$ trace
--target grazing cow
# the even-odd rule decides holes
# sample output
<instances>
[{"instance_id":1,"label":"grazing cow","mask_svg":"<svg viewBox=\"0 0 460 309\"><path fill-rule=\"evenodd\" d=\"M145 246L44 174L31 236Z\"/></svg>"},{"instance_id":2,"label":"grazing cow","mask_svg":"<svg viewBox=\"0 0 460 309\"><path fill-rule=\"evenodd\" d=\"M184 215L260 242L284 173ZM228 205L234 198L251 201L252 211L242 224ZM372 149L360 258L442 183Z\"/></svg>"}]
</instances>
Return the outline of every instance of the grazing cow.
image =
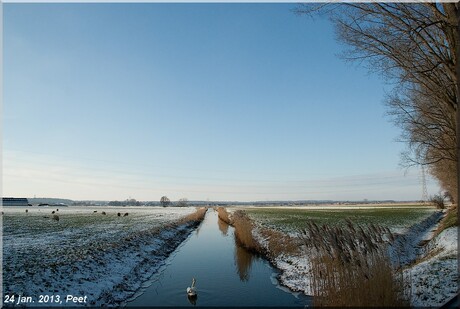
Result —
<instances>
[{"instance_id":1,"label":"grazing cow","mask_svg":"<svg viewBox=\"0 0 460 309\"><path fill-rule=\"evenodd\" d=\"M128 216L128 213L126 213L122 216L124 217Z\"/></svg>"},{"instance_id":2,"label":"grazing cow","mask_svg":"<svg viewBox=\"0 0 460 309\"><path fill-rule=\"evenodd\" d=\"M52 211L52 214L55 214L55 211Z\"/></svg>"},{"instance_id":3,"label":"grazing cow","mask_svg":"<svg viewBox=\"0 0 460 309\"><path fill-rule=\"evenodd\" d=\"M121 215L121 213L118 212L117 215L119 218Z\"/></svg>"},{"instance_id":4,"label":"grazing cow","mask_svg":"<svg viewBox=\"0 0 460 309\"><path fill-rule=\"evenodd\" d=\"M28 213L28 209L25 209L25 212Z\"/></svg>"},{"instance_id":5,"label":"grazing cow","mask_svg":"<svg viewBox=\"0 0 460 309\"><path fill-rule=\"evenodd\" d=\"M106 215L106 211L105 213L103 210L102 215Z\"/></svg>"},{"instance_id":6,"label":"grazing cow","mask_svg":"<svg viewBox=\"0 0 460 309\"><path fill-rule=\"evenodd\" d=\"M93 212L93 213L97 213L97 210L96 210L94 211Z\"/></svg>"}]
</instances>

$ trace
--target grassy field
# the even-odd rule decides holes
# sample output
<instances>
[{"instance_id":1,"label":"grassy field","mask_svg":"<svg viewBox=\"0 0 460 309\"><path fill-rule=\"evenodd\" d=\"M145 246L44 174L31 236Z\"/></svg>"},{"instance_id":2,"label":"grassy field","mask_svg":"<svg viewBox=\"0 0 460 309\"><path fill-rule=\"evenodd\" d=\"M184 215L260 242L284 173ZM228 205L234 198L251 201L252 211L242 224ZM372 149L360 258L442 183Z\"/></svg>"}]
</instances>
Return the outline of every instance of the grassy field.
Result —
<instances>
[{"instance_id":1,"label":"grassy field","mask_svg":"<svg viewBox=\"0 0 460 309\"><path fill-rule=\"evenodd\" d=\"M36 244L43 248L56 245L57 249L66 249L67 244L70 247L93 245L101 241L107 242L107 238L120 238L129 233L140 232L156 226L160 227L167 223L193 212L193 208L184 209L156 208L97 207L74 207L62 208L58 211L54 208L31 207L27 208L18 207L10 208L4 207L3 228L4 246L8 249L17 247L23 249ZM53 220L52 210L59 217L59 221Z\"/></svg>"},{"instance_id":2,"label":"grassy field","mask_svg":"<svg viewBox=\"0 0 460 309\"><path fill-rule=\"evenodd\" d=\"M195 207L167 207L68 207L59 209L48 207L3 207L3 294L12 294L31 295L59 293L74 293L87 294L92 306L101 299L110 300L116 296L121 299L150 275L160 261L166 257L188 234L191 227L180 229L180 225L197 218Z\"/></svg>"},{"instance_id":3,"label":"grassy field","mask_svg":"<svg viewBox=\"0 0 460 309\"><path fill-rule=\"evenodd\" d=\"M394 206L390 207L361 208L357 207L350 209L335 209L331 207L321 209L317 208L312 209L307 207L303 208L274 208L252 207L245 208L245 210L250 216L254 220L261 225L278 229L288 232L295 232L304 227L307 220L312 220L319 224L336 225L341 225L345 223L345 219L349 218L356 223L361 223L365 224L369 223L378 224L388 227L394 232L398 232L427 217L437 210L433 207L419 206L417 207L405 205L399 208Z\"/></svg>"}]
</instances>

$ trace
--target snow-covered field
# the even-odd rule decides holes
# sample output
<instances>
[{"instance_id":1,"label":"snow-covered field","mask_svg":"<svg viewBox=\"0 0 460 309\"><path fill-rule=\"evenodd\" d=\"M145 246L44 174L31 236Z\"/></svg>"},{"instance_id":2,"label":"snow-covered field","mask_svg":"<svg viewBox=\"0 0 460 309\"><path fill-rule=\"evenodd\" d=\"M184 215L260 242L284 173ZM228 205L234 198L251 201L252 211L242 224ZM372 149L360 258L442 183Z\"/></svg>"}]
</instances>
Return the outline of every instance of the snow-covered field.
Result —
<instances>
[{"instance_id":1,"label":"snow-covered field","mask_svg":"<svg viewBox=\"0 0 460 309\"><path fill-rule=\"evenodd\" d=\"M389 229L399 233L390 251L392 257L406 267L404 275L409 279L406 289L411 291L411 305L419 307L439 306L445 303L458 292L458 261L457 257L458 251L457 239L458 231L457 227L453 227L446 230L433 239L433 232L444 214L439 211L431 211L411 224L405 221L405 225L397 224ZM312 294L310 269L308 255L303 253L296 256L287 254L270 257L272 262L281 272L278 278L282 284L295 291L299 291L308 295ZM257 217L253 216L256 220L256 227L253 231L254 236L263 247L268 250L268 240L264 238L260 229L267 225L266 218L261 217L261 221L257 222ZM419 244L428 241L423 247ZM291 231L290 236L296 236ZM414 265L417 261L421 262Z\"/></svg>"},{"instance_id":2,"label":"snow-covered field","mask_svg":"<svg viewBox=\"0 0 460 309\"><path fill-rule=\"evenodd\" d=\"M86 296L86 305L117 304L131 295L161 266L161 262L188 236L193 227L191 223L177 224L178 219L196 211L193 207L182 208L144 207L64 207L57 209L53 207L28 207L28 213L25 207L3 207L3 295L17 295L33 298L33 305L58 305L61 300L66 305L65 299L68 294L80 297ZM59 294L59 301L51 304L51 295L55 302ZM59 215L59 221L53 219L53 215ZM40 297L48 302L38 303Z\"/></svg>"}]
</instances>

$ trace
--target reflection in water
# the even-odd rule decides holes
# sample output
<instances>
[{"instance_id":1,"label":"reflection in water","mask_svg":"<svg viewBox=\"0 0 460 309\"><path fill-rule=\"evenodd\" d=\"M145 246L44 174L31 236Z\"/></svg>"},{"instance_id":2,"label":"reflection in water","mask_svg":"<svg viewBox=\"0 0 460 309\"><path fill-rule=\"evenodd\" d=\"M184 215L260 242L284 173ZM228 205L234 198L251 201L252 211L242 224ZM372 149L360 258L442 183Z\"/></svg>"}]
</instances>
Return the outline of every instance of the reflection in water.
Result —
<instances>
[{"instance_id":1,"label":"reflection in water","mask_svg":"<svg viewBox=\"0 0 460 309\"><path fill-rule=\"evenodd\" d=\"M237 272L241 281L248 281L249 279L249 275L253 260L253 259L257 258L254 255L239 245L235 239L235 260L237 268Z\"/></svg>"},{"instance_id":2,"label":"reflection in water","mask_svg":"<svg viewBox=\"0 0 460 309\"><path fill-rule=\"evenodd\" d=\"M201 228L202 226L202 224L200 224L196 229L196 236L198 236Z\"/></svg>"},{"instance_id":3,"label":"reflection in water","mask_svg":"<svg viewBox=\"0 0 460 309\"><path fill-rule=\"evenodd\" d=\"M294 306L298 308L311 303L311 298L301 297L297 298L292 295L278 288L271 280L274 271L264 259L256 255L252 255L235 243L234 236L234 228L218 221L216 212L209 211L200 226L199 237L194 231L187 239L165 262L164 266L149 281L150 286L142 294L128 302L127 307L165 307L174 308L188 306L221 308L219 307L237 307L242 306L263 308L268 307L279 307ZM199 282L198 289L199 299L188 298L184 288L190 283L190 278L197 278Z\"/></svg>"},{"instance_id":4,"label":"reflection in water","mask_svg":"<svg viewBox=\"0 0 460 309\"><path fill-rule=\"evenodd\" d=\"M219 218L218 219L218 227L221 232L224 236L227 236L229 225L225 222Z\"/></svg>"},{"instance_id":5,"label":"reflection in water","mask_svg":"<svg viewBox=\"0 0 460 309\"><path fill-rule=\"evenodd\" d=\"M196 305L198 296L196 295L193 296L187 295L188 299L191 304L195 306Z\"/></svg>"}]
</instances>

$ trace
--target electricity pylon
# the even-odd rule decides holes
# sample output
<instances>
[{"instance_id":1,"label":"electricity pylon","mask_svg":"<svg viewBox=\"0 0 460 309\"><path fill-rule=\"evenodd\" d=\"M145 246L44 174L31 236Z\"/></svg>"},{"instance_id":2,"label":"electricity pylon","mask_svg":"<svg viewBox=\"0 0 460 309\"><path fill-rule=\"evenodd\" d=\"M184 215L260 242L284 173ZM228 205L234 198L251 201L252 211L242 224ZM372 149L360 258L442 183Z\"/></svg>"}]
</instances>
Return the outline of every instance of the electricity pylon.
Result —
<instances>
[{"instance_id":1,"label":"electricity pylon","mask_svg":"<svg viewBox=\"0 0 460 309\"><path fill-rule=\"evenodd\" d=\"M422 189L422 199L424 203L427 203L428 201L428 194L427 190L426 177L424 165L422 163L421 167L421 171Z\"/></svg>"}]
</instances>

